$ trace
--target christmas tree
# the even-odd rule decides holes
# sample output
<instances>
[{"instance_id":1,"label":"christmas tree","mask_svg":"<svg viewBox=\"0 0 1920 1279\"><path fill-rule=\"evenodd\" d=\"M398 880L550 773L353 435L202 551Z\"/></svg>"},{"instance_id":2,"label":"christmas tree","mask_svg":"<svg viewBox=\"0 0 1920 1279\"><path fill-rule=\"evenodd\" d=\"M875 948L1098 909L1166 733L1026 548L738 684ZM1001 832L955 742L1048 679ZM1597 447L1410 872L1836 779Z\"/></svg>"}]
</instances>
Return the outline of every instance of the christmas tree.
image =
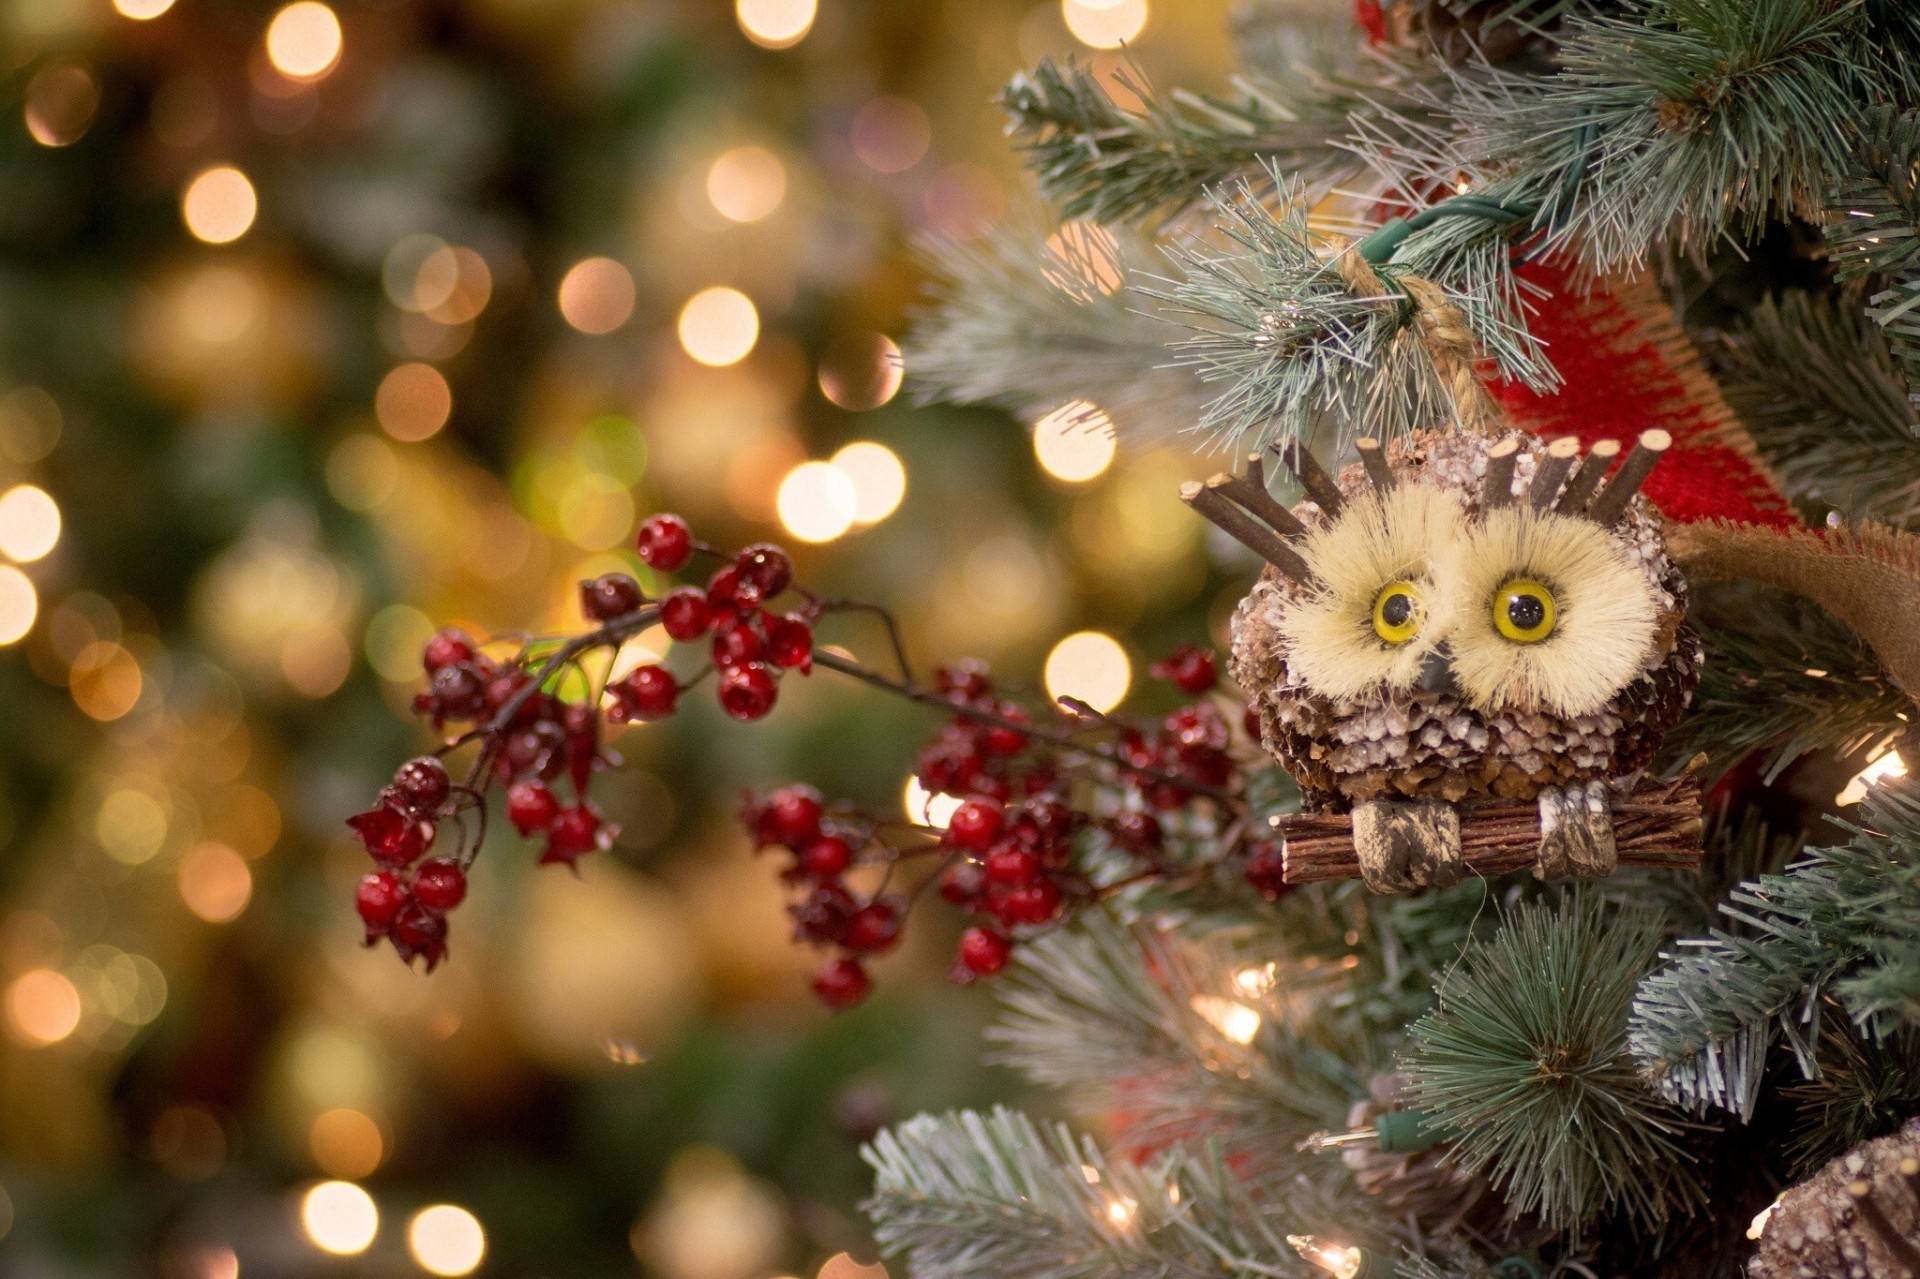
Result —
<instances>
[{"instance_id":1,"label":"christmas tree","mask_svg":"<svg viewBox=\"0 0 1920 1279\"><path fill-rule=\"evenodd\" d=\"M582 582L584 632L501 644L448 628L428 643L418 711L449 732L445 750L408 762L353 828L376 862L357 898L369 937L430 968L444 955L494 798L547 862L577 863L614 839L592 795L609 725L666 718L699 695L742 722L768 716L793 680L849 677L936 710L906 821L793 784L750 799L743 819L792 887L796 934L827 954L814 989L835 1007L860 1003L914 910L964 914L952 975L996 984L992 1054L1062 1095L1067 1126L1004 1109L917 1117L869 1144L875 1237L920 1276L1190 1276L1920 1275L1920 793L1900 778L1920 684L1920 504L1919 17L1902 4L1812 0L1412 1L1343 10L1261 3L1239 15L1243 72L1222 95L1158 91L1139 74L1044 61L1006 87L1013 137L1062 221L934 250L944 280L905 356L923 394L1146 440L1199 431L1225 464L1215 478L1168 493L1216 528L1218 563L1241 582L1227 687L1215 654L1183 646L1154 666L1159 689L1128 708L1082 691L1040 703L973 663L925 676L885 610L811 588L780 545L715 546L673 514L640 525L637 565ZM1108 659L1093 643L1055 659L1083 670Z\"/></svg>"}]
</instances>

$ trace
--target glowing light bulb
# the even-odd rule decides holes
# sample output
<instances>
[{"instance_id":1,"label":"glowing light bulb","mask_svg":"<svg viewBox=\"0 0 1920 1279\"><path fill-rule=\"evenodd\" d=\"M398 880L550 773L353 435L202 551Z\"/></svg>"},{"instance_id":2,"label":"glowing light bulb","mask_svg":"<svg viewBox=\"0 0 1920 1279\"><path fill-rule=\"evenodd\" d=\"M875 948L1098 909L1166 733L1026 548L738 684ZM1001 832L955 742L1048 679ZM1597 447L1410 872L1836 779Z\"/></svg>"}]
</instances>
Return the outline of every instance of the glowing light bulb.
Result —
<instances>
[{"instance_id":1,"label":"glowing light bulb","mask_svg":"<svg viewBox=\"0 0 1920 1279\"><path fill-rule=\"evenodd\" d=\"M1112 423L1105 413L1089 402L1078 399L1053 411L1037 421L1033 428L1033 446L1038 463L1048 475L1067 483L1083 483L1099 477L1112 465L1117 449Z\"/></svg>"},{"instance_id":2,"label":"glowing light bulb","mask_svg":"<svg viewBox=\"0 0 1920 1279\"><path fill-rule=\"evenodd\" d=\"M277 71L291 79L309 81L323 78L335 68L343 52L343 34L338 18L331 8L317 0L297 0L279 10L269 24L265 37L268 59Z\"/></svg>"},{"instance_id":3,"label":"glowing light bulb","mask_svg":"<svg viewBox=\"0 0 1920 1279\"><path fill-rule=\"evenodd\" d=\"M1103 713L1114 708L1125 698L1131 679L1130 662L1123 648L1111 637L1098 631L1083 631L1063 637L1050 652L1043 667L1043 681L1053 700L1072 697Z\"/></svg>"},{"instance_id":4,"label":"glowing light bulb","mask_svg":"<svg viewBox=\"0 0 1920 1279\"><path fill-rule=\"evenodd\" d=\"M1216 996L1202 994L1191 997L1190 1006L1194 1012L1210 1023L1225 1037L1236 1044L1247 1045L1258 1035L1263 1019L1257 1011L1237 1002Z\"/></svg>"},{"instance_id":5,"label":"glowing light bulb","mask_svg":"<svg viewBox=\"0 0 1920 1279\"><path fill-rule=\"evenodd\" d=\"M683 307L678 317L677 332L682 347L694 360L711 367L724 367L737 363L753 350L759 334L759 317L753 302L743 292L724 286L713 286L694 294Z\"/></svg>"},{"instance_id":6,"label":"glowing light bulb","mask_svg":"<svg viewBox=\"0 0 1920 1279\"><path fill-rule=\"evenodd\" d=\"M254 222L257 212L257 198L253 185L243 172L231 166L215 166L196 174L183 194L181 204L182 217L190 233L203 242L214 244L230 243L244 235Z\"/></svg>"},{"instance_id":7,"label":"glowing light bulb","mask_svg":"<svg viewBox=\"0 0 1920 1279\"><path fill-rule=\"evenodd\" d=\"M1896 751L1889 750L1877 757L1851 779L1835 798L1836 806L1848 806L1860 803L1875 783L1887 777L1904 777L1908 771L1907 764Z\"/></svg>"},{"instance_id":8,"label":"glowing light bulb","mask_svg":"<svg viewBox=\"0 0 1920 1279\"><path fill-rule=\"evenodd\" d=\"M1309 1235L1288 1235L1287 1241L1301 1257L1331 1274L1337 1279L1356 1279L1367 1262L1364 1252L1356 1247L1329 1243Z\"/></svg>"},{"instance_id":9,"label":"glowing light bulb","mask_svg":"<svg viewBox=\"0 0 1920 1279\"><path fill-rule=\"evenodd\" d=\"M424 1208L411 1219L408 1234L409 1250L417 1263L432 1274L443 1276L459 1276L468 1274L478 1267L485 1254L485 1236L481 1225L472 1213L456 1205L440 1204Z\"/></svg>"},{"instance_id":10,"label":"glowing light bulb","mask_svg":"<svg viewBox=\"0 0 1920 1279\"><path fill-rule=\"evenodd\" d=\"M59 508L49 494L35 486L23 483L0 495L0 552L20 563L32 562L46 556L58 542L62 526Z\"/></svg>"},{"instance_id":11,"label":"glowing light bulb","mask_svg":"<svg viewBox=\"0 0 1920 1279\"><path fill-rule=\"evenodd\" d=\"M737 21L744 34L756 44L768 49L784 49L799 43L809 33L817 14L817 0L736 0L735 9Z\"/></svg>"},{"instance_id":12,"label":"glowing light bulb","mask_svg":"<svg viewBox=\"0 0 1920 1279\"><path fill-rule=\"evenodd\" d=\"M848 475L829 462L809 461L794 467L780 483L776 496L776 510L782 524L791 535L803 541L817 543L832 541L845 533L853 526L859 511L858 491Z\"/></svg>"},{"instance_id":13,"label":"glowing light bulb","mask_svg":"<svg viewBox=\"0 0 1920 1279\"><path fill-rule=\"evenodd\" d=\"M831 457L831 463L845 474L853 484L856 502L854 523L870 525L885 519L897 509L904 497L907 485L906 471L898 456L884 445L871 441L859 441L844 446Z\"/></svg>"},{"instance_id":14,"label":"glowing light bulb","mask_svg":"<svg viewBox=\"0 0 1920 1279\"><path fill-rule=\"evenodd\" d=\"M310 1188L303 1197L300 1212L302 1227L311 1243L321 1251L340 1256L359 1255L369 1247L378 1233L379 1217L377 1206L371 1196L359 1186L346 1181L325 1181Z\"/></svg>"},{"instance_id":15,"label":"glowing light bulb","mask_svg":"<svg viewBox=\"0 0 1920 1279\"><path fill-rule=\"evenodd\" d=\"M1148 21L1148 0L1062 0L1063 19L1072 35L1086 45L1098 49L1114 49L1137 38Z\"/></svg>"}]
</instances>

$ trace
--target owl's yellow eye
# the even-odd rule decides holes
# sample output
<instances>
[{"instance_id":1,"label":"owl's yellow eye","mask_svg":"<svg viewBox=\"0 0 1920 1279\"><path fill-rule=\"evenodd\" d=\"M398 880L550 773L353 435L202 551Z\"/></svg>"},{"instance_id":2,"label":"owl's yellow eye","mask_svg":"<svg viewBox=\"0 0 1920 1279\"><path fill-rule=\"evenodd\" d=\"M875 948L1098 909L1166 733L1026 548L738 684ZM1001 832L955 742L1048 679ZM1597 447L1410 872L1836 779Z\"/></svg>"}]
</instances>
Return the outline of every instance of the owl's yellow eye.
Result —
<instances>
[{"instance_id":1,"label":"owl's yellow eye","mask_svg":"<svg viewBox=\"0 0 1920 1279\"><path fill-rule=\"evenodd\" d=\"M1556 605L1552 592L1539 582L1523 578L1515 578L1506 582L1495 592L1492 609L1494 625L1501 635L1514 642L1528 644L1544 640L1553 632L1556 618Z\"/></svg>"},{"instance_id":2,"label":"owl's yellow eye","mask_svg":"<svg viewBox=\"0 0 1920 1279\"><path fill-rule=\"evenodd\" d=\"M1421 603L1417 588L1408 581L1394 581L1381 588L1375 600L1372 615L1372 622L1376 635L1388 644L1399 645L1411 640L1418 633L1422 617Z\"/></svg>"}]
</instances>

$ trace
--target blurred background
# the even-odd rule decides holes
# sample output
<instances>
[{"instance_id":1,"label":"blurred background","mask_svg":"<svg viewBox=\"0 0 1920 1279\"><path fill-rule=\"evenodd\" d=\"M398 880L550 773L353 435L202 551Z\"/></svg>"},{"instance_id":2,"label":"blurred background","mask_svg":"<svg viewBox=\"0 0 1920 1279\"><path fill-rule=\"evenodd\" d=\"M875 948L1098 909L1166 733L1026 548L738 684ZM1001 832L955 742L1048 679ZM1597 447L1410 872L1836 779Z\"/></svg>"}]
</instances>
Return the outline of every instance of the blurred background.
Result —
<instances>
[{"instance_id":1,"label":"blurred background","mask_svg":"<svg viewBox=\"0 0 1920 1279\"><path fill-rule=\"evenodd\" d=\"M897 606L921 661L975 654L1032 685L1065 635L1096 704L1111 704L1153 653L1216 628L1234 599L1171 491L1198 464L1170 451L1119 454L1106 434L1066 429L1085 407L1034 423L907 402L897 350L926 281L913 244L1044 216L1004 142L994 91L1041 55L1076 55L1110 75L1126 49L1156 82L1220 87L1229 71L1227 0L83 0L6 0L0 16L0 952L0 1275L650 1275L668 1279L882 1279L856 1205L867 1183L856 1146L880 1124L918 1110L1013 1097L1014 1082L980 1063L985 996L941 980L952 934L923 921L861 1009L830 1017L805 990L817 958L790 944L781 888L733 823L740 788L798 778L881 807L895 803L927 719L826 673L788 682L767 723L732 725L709 702L615 740L629 765L596 788L625 834L579 878L532 868L535 846L496 838L454 923L451 960L427 977L360 945L352 889L366 862L342 824L430 734L407 715L424 639L443 620L483 633L578 628L577 580L625 567L638 518L673 509L722 546L770 537L795 549L804 580ZM839 621L821 637L875 654L874 636Z\"/></svg>"}]
</instances>

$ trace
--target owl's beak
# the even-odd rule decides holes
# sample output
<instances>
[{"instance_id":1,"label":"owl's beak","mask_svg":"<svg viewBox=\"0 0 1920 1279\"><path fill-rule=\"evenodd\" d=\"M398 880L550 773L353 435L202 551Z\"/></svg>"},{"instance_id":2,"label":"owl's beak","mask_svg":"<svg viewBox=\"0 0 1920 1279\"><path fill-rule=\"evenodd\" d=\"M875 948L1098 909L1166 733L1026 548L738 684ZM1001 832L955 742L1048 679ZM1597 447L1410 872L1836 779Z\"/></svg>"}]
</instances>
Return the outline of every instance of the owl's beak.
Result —
<instances>
[{"instance_id":1,"label":"owl's beak","mask_svg":"<svg viewBox=\"0 0 1920 1279\"><path fill-rule=\"evenodd\" d=\"M1443 642L1424 657L1415 682L1419 689L1430 692L1456 696L1461 693L1452 669L1450 645Z\"/></svg>"}]
</instances>

